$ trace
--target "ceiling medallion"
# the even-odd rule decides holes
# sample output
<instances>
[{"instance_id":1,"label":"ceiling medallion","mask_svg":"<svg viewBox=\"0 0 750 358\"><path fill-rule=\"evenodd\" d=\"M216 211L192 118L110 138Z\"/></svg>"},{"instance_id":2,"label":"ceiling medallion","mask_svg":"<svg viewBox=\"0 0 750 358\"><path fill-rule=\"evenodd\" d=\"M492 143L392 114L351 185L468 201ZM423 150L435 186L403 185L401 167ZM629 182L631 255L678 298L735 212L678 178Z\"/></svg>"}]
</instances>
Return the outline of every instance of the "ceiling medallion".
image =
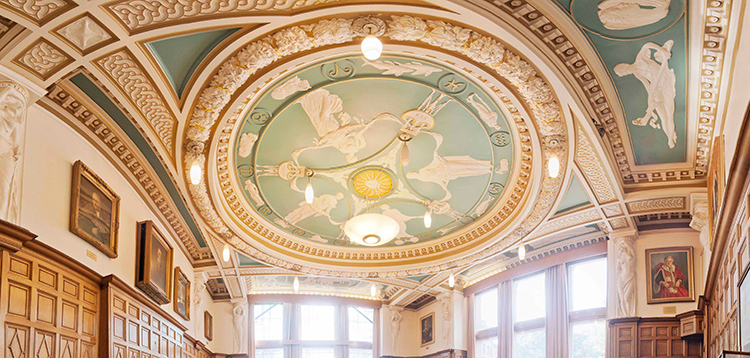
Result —
<instances>
[{"instance_id":1,"label":"ceiling medallion","mask_svg":"<svg viewBox=\"0 0 750 358\"><path fill-rule=\"evenodd\" d=\"M354 192L360 197L367 200L380 199L392 193L394 188L393 184L395 176L389 169L382 167L365 167L353 173L350 178L350 184Z\"/></svg>"},{"instance_id":2,"label":"ceiling medallion","mask_svg":"<svg viewBox=\"0 0 750 358\"><path fill-rule=\"evenodd\" d=\"M565 145L554 148L545 147L545 139L550 136L559 136L563 143L566 139L565 124L553 91L544 78L537 76L534 67L494 39L448 22L393 15L389 17L384 35L395 42L418 42L425 46L465 56L480 64L488 66L499 76L505 78L520 94L519 100L527 104L541 140L543 153L549 156L549 150L555 151L560 159L562 172L565 166L567 153ZM484 238L488 230L494 232L505 225L508 218L515 220L515 208L525 201L532 180L530 173L533 153L524 117L519 116L514 104L501 93L496 93L510 109L523 141L519 158L523 162L510 166L512 171L519 170L519 175L509 187L510 193L502 207L494 208L489 222L478 222L467 232L456 235L426 235L425 238L446 237L439 242L422 244L416 249L392 250L374 254L358 251L342 251L332 247L322 249L303 240L290 240L276 229L268 230L267 219L283 228L285 224L269 206L264 206L266 217L259 217L245 210L247 206L238 202L238 192L231 181L220 181L221 191L213 194L223 196L239 223L247 225L244 231L256 240L262 237L283 251L297 257L294 251L327 259L336 259L339 266L357 262L360 268L368 264L361 260L407 260L425 254L457 249L465 243ZM348 43L355 40L351 19L340 18L323 20L313 24L283 28L266 38L251 43L236 56L227 60L202 93L190 119L187 135L187 141L205 142L210 140L218 115L229 102L230 95L246 82L250 74L273 63L276 59L301 51L328 45ZM473 250L448 262L423 266L418 270L401 270L396 267L379 273L379 278L440 271L444 265L463 265L486 257L504 249L536 227L550 210L562 182L561 178L542 178L542 190L530 215L522 219L520 227L507 235L504 239L480 250ZM191 194L201 214L218 233L234 235L228 240L239 250L262 261L275 266L298 269L305 273L346 277L363 277L371 273L366 270L335 271L279 259L258 250L246 237L240 238L223 221L210 200L207 186L204 180L200 185L190 186ZM414 63L385 64L390 73L424 74L420 62ZM244 187L247 200L252 206L265 205L263 193L256 187L249 185ZM230 134L225 128L217 138L222 146L229 145ZM265 114L260 124L271 121L271 112L259 106L254 109ZM331 243L321 236L301 236L319 243ZM218 153L220 160L226 160L232 150ZM228 174L226 168L219 166L220 175ZM192 161L192 156L185 155L186 166ZM492 183L492 188L504 188L500 183ZM345 76L348 68L340 67L340 73ZM304 87L304 82L287 88ZM450 37L440 36L446 33L458 34ZM458 222L471 222L469 216ZM338 75L334 66L330 75ZM293 228L294 233L301 233L300 228ZM461 87L460 93L470 93ZM517 144L506 146L519 149ZM226 124L234 125L235 118ZM395 200L394 193L387 200Z\"/></svg>"}]
</instances>

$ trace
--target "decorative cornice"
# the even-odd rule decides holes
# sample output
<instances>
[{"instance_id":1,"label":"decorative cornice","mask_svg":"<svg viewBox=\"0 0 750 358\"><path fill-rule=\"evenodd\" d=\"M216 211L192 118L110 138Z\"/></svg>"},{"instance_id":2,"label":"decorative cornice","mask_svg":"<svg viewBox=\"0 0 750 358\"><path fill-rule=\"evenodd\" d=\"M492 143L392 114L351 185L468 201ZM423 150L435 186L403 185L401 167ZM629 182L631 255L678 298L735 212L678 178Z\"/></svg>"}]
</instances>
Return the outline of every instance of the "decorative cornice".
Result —
<instances>
[{"instance_id":1,"label":"decorative cornice","mask_svg":"<svg viewBox=\"0 0 750 358\"><path fill-rule=\"evenodd\" d=\"M136 180L134 184L144 196L144 200L154 212L159 212L185 248L189 257L194 261L202 260L211 258L210 251L201 249L191 234L190 230L181 218L171 199L158 184L161 180L153 177L147 169L149 164L145 163L128 144L129 140L120 137L119 132L110 128L110 122L102 120L95 113L85 102L80 100L65 87L57 84L52 86L47 96L50 101L45 103L49 106L54 106L56 110L69 114L79 122L74 127L87 131L87 137L97 141L97 145L109 149L113 154L112 159L120 162L115 165L120 168L126 168Z\"/></svg>"},{"instance_id":2,"label":"decorative cornice","mask_svg":"<svg viewBox=\"0 0 750 358\"><path fill-rule=\"evenodd\" d=\"M394 15L387 22L386 37L399 42L418 42L441 50L458 53L494 70L496 75L509 81L531 110L532 119L540 134L545 160L553 153L557 154L563 167L566 162L566 137L565 122L552 89L527 61L503 46L498 40L466 28L441 21ZM322 46L352 42L355 37L350 19L336 18L305 25L284 28L260 40L251 43L223 64L200 95L190 118L187 133L187 152L183 160L186 171L196 159L201 167L205 167L205 155L201 154L209 139L221 112L225 110L233 95L248 79L250 75L285 56ZM216 232L240 251L265 263L310 274L350 277L392 277L437 272L449 267L460 266L489 256L506 248L526 235L545 218L559 192L562 179L545 176L542 180L542 189L531 212L514 231L483 251L444 264L428 266L413 270L378 272L348 271L334 271L307 267L269 256L236 236L223 222L211 201L205 180L197 185L188 184L192 197L202 216ZM456 246L485 235L513 212L500 210L486 223L461 236L453 243L440 242L439 250ZM354 255L350 253L334 256L338 260L380 260L389 258L388 253L368 252ZM277 235L260 223L254 222L248 225L263 240L273 240ZM435 252L435 246L409 250L408 255L427 255ZM525 190L530 177L520 177L514 190ZM276 238L294 247L309 247L294 240ZM323 255L335 250L315 250L314 254ZM513 200L521 201L522 197L516 192L511 194ZM230 177L220 176L218 182L228 182ZM226 166L226 162L218 162L219 167Z\"/></svg>"},{"instance_id":3,"label":"decorative cornice","mask_svg":"<svg viewBox=\"0 0 750 358\"><path fill-rule=\"evenodd\" d=\"M6 221L0 219L0 248L14 252L19 251L25 243L35 239L37 235L32 233L24 228Z\"/></svg>"},{"instance_id":4,"label":"decorative cornice","mask_svg":"<svg viewBox=\"0 0 750 358\"><path fill-rule=\"evenodd\" d=\"M543 225L534 233L536 238L542 236L555 232L561 231L566 229L600 220L601 218L599 211L595 209L590 209L585 211L575 213L567 215L558 219L552 220L547 222Z\"/></svg>"},{"instance_id":5,"label":"decorative cornice","mask_svg":"<svg viewBox=\"0 0 750 358\"><path fill-rule=\"evenodd\" d=\"M122 48L92 61L116 86L138 112L156 135L167 152L171 156L175 155L173 145L177 121L160 93L153 84L152 80L143 70L141 65L130 52L127 48Z\"/></svg>"},{"instance_id":6,"label":"decorative cornice","mask_svg":"<svg viewBox=\"0 0 750 358\"><path fill-rule=\"evenodd\" d=\"M626 204L630 213L633 214L656 211L682 211L687 210L685 197L681 196L679 197L672 197L648 199L630 202Z\"/></svg>"}]
</instances>

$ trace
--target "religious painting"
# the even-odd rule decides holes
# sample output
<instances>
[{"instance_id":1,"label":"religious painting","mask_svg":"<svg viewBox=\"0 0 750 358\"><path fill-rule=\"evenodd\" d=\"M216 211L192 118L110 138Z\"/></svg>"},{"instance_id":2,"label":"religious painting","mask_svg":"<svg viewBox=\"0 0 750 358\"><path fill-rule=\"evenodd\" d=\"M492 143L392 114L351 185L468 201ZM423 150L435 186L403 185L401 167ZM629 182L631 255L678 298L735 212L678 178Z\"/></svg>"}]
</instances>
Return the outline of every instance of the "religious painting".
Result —
<instances>
[{"instance_id":1,"label":"religious painting","mask_svg":"<svg viewBox=\"0 0 750 358\"><path fill-rule=\"evenodd\" d=\"M207 311L204 311L204 336L207 340L211 341L213 338L213 318L211 314Z\"/></svg>"},{"instance_id":2,"label":"religious painting","mask_svg":"<svg viewBox=\"0 0 750 358\"><path fill-rule=\"evenodd\" d=\"M715 138L711 150L711 158L707 181L708 183L708 197L709 203L708 207L709 219L709 237L712 243L713 236L718 220L718 214L721 207L725 185L724 164L724 138L723 135Z\"/></svg>"},{"instance_id":3,"label":"religious painting","mask_svg":"<svg viewBox=\"0 0 750 358\"><path fill-rule=\"evenodd\" d=\"M156 302L160 304L165 304L170 303L172 276L173 249L166 239L155 226L152 221L138 222L137 232L136 249L136 286Z\"/></svg>"},{"instance_id":4,"label":"religious painting","mask_svg":"<svg viewBox=\"0 0 750 358\"><path fill-rule=\"evenodd\" d=\"M652 304L676 302L692 302L695 298L694 292L693 251L693 247L670 247L666 248L650 249L646 250L646 272L648 273L647 288L647 300L648 304Z\"/></svg>"},{"instance_id":5,"label":"religious painting","mask_svg":"<svg viewBox=\"0 0 750 358\"><path fill-rule=\"evenodd\" d=\"M420 318L421 346L425 346L434 343L435 339L434 334L434 322L435 324L434 316L434 312Z\"/></svg>"},{"instance_id":6,"label":"religious painting","mask_svg":"<svg viewBox=\"0 0 750 358\"><path fill-rule=\"evenodd\" d=\"M79 160L74 163L73 170L69 230L85 240L111 258L117 258L119 217L119 211L120 199L104 181Z\"/></svg>"},{"instance_id":7,"label":"religious painting","mask_svg":"<svg viewBox=\"0 0 750 358\"><path fill-rule=\"evenodd\" d=\"M179 267L175 267L174 272L174 286L173 288L174 294L173 310L185 320L190 320L190 288L191 284L187 277Z\"/></svg>"},{"instance_id":8,"label":"religious painting","mask_svg":"<svg viewBox=\"0 0 750 358\"><path fill-rule=\"evenodd\" d=\"M750 280L747 279L748 275L748 270L746 270L739 284L739 326L740 346L742 351L750 351Z\"/></svg>"}]
</instances>

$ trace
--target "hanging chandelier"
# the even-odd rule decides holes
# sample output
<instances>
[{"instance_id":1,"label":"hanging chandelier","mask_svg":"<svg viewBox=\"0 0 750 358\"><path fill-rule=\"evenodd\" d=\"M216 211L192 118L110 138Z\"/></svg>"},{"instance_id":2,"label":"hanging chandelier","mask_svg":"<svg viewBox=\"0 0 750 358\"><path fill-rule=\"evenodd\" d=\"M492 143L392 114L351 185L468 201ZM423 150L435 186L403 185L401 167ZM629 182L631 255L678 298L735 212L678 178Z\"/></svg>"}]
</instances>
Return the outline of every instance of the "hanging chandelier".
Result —
<instances>
[{"instance_id":1,"label":"hanging chandelier","mask_svg":"<svg viewBox=\"0 0 750 358\"><path fill-rule=\"evenodd\" d=\"M399 223L394 219L381 213L366 213L357 215L348 220L344 226L344 231L346 235L352 242L366 246L378 246L383 245L393 240L397 236L400 231Z\"/></svg>"}]
</instances>

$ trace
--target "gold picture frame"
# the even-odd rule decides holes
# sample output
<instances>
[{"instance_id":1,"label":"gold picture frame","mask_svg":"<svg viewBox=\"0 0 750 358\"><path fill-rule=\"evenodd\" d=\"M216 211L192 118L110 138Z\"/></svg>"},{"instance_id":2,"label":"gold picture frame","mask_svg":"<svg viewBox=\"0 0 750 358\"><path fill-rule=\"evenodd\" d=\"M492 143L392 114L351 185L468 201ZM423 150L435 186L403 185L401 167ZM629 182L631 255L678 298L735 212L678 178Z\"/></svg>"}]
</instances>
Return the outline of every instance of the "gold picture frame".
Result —
<instances>
[{"instance_id":1,"label":"gold picture frame","mask_svg":"<svg viewBox=\"0 0 750 358\"><path fill-rule=\"evenodd\" d=\"M213 339L213 318L211 314L207 311L204 311L204 336L207 340L212 341Z\"/></svg>"},{"instance_id":2,"label":"gold picture frame","mask_svg":"<svg viewBox=\"0 0 750 358\"><path fill-rule=\"evenodd\" d=\"M111 258L118 258L118 242L120 197L97 175L79 160L74 163L73 168L71 191L70 209L69 230L86 241Z\"/></svg>"},{"instance_id":3,"label":"gold picture frame","mask_svg":"<svg viewBox=\"0 0 750 358\"><path fill-rule=\"evenodd\" d=\"M191 283L188 278L180 268L181 267L174 267L174 284L173 291L174 295L173 300L173 310L181 317L186 320L190 321L190 291Z\"/></svg>"},{"instance_id":4,"label":"gold picture frame","mask_svg":"<svg viewBox=\"0 0 750 358\"><path fill-rule=\"evenodd\" d=\"M173 248L162 234L161 234L152 221L145 221L137 223L136 255L136 286L152 299L159 304L167 304L171 302L170 298L172 294L172 282Z\"/></svg>"},{"instance_id":5,"label":"gold picture frame","mask_svg":"<svg viewBox=\"0 0 750 358\"><path fill-rule=\"evenodd\" d=\"M420 318L420 335L421 347L429 345L435 342L435 327L434 312L424 316Z\"/></svg>"},{"instance_id":6,"label":"gold picture frame","mask_svg":"<svg viewBox=\"0 0 750 358\"><path fill-rule=\"evenodd\" d=\"M647 289L647 304L654 304L680 302L691 302L695 301L695 291L693 251L693 246L687 247L672 247L648 249L645 252L646 272L648 276L646 281Z\"/></svg>"},{"instance_id":7,"label":"gold picture frame","mask_svg":"<svg viewBox=\"0 0 750 358\"><path fill-rule=\"evenodd\" d=\"M712 244L714 234L718 219L718 214L722 205L723 197L725 186L724 159L724 136L722 135L714 138L711 151L711 159L707 179L708 192L709 236L709 245Z\"/></svg>"}]
</instances>

